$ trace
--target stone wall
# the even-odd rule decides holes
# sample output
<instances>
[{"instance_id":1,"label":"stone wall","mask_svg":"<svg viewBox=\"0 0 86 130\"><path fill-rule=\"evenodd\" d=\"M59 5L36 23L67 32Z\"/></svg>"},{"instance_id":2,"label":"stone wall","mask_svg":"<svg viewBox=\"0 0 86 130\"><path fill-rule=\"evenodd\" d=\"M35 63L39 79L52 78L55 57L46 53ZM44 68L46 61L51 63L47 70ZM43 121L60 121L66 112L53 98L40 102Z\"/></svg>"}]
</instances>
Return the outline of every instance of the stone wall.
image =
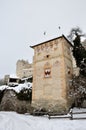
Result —
<instances>
[{"instance_id":1,"label":"stone wall","mask_svg":"<svg viewBox=\"0 0 86 130\"><path fill-rule=\"evenodd\" d=\"M70 47L71 47L67 40L63 37L61 37L56 39L48 41L44 43L34 46L34 61L33 65L34 69L33 78L32 98L32 106L36 108L36 109L45 108L46 110L58 112L58 113L62 111L67 111L71 105L72 103L71 101L70 103L70 98L68 98L69 85L69 81L72 77L73 72L72 63L72 59L70 51Z\"/></svg>"},{"instance_id":2,"label":"stone wall","mask_svg":"<svg viewBox=\"0 0 86 130\"><path fill-rule=\"evenodd\" d=\"M28 62L29 61L22 60L18 60L16 64L16 74L19 78L23 78L28 77L33 75L33 65Z\"/></svg>"}]
</instances>

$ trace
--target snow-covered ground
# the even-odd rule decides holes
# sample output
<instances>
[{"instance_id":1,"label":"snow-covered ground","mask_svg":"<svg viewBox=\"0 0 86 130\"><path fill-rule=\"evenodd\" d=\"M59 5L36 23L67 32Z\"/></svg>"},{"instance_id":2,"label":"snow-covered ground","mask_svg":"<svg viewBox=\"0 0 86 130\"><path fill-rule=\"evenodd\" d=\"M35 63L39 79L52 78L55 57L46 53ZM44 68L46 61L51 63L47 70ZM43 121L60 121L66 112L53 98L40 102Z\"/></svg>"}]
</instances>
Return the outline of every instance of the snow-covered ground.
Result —
<instances>
[{"instance_id":1,"label":"snow-covered ground","mask_svg":"<svg viewBox=\"0 0 86 130\"><path fill-rule=\"evenodd\" d=\"M67 119L50 119L50 120L45 116L41 117L33 116L26 114L22 115L24 114L18 114L15 112L0 112L0 130L86 130L86 120L80 120L82 119L76 120L70 120L69 118ZM85 110L86 112L86 109Z\"/></svg>"}]
</instances>

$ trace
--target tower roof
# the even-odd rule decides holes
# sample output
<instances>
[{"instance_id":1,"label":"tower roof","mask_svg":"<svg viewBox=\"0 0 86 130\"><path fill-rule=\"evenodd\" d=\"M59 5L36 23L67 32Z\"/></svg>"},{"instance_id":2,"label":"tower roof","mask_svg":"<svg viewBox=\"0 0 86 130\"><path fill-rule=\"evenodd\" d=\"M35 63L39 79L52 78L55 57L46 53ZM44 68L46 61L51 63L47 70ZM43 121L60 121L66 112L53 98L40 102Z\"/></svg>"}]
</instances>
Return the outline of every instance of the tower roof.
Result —
<instances>
[{"instance_id":1,"label":"tower roof","mask_svg":"<svg viewBox=\"0 0 86 130\"><path fill-rule=\"evenodd\" d=\"M45 41L41 43L31 46L29 47L33 48L40 45L54 40L58 39L63 38L73 47L72 43L63 35L49 40L47 41Z\"/></svg>"}]
</instances>

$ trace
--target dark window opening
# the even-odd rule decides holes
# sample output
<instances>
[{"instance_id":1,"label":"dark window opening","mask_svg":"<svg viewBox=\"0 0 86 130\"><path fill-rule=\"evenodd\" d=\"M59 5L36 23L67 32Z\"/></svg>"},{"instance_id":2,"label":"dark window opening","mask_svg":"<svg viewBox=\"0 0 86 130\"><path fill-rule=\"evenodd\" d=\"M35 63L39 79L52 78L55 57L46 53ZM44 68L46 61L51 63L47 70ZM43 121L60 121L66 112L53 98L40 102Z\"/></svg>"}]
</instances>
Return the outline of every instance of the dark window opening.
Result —
<instances>
[{"instance_id":1,"label":"dark window opening","mask_svg":"<svg viewBox=\"0 0 86 130\"><path fill-rule=\"evenodd\" d=\"M69 69L68 72L69 75L71 73Z\"/></svg>"},{"instance_id":2,"label":"dark window opening","mask_svg":"<svg viewBox=\"0 0 86 130\"><path fill-rule=\"evenodd\" d=\"M47 58L49 58L49 55L46 55Z\"/></svg>"},{"instance_id":3,"label":"dark window opening","mask_svg":"<svg viewBox=\"0 0 86 130\"><path fill-rule=\"evenodd\" d=\"M10 78L9 81L10 82L17 82L17 79Z\"/></svg>"}]
</instances>

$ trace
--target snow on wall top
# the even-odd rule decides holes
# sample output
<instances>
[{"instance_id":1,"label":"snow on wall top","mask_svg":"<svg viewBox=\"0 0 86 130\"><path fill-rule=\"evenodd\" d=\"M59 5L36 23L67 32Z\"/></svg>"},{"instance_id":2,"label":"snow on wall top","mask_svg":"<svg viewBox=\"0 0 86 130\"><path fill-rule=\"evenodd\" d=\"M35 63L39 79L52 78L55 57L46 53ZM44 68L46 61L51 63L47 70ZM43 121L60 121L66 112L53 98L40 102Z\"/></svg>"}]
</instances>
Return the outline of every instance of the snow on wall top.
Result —
<instances>
[{"instance_id":1,"label":"snow on wall top","mask_svg":"<svg viewBox=\"0 0 86 130\"><path fill-rule=\"evenodd\" d=\"M14 78L19 79L19 77L18 77L14 74L10 74L10 78Z\"/></svg>"},{"instance_id":2,"label":"snow on wall top","mask_svg":"<svg viewBox=\"0 0 86 130\"><path fill-rule=\"evenodd\" d=\"M18 93L23 89L25 88L28 89L32 89L32 83L26 83L22 84L17 85L19 86L13 87L9 87L8 85L4 85L0 86L0 90L2 91L6 89L13 90Z\"/></svg>"}]
</instances>

